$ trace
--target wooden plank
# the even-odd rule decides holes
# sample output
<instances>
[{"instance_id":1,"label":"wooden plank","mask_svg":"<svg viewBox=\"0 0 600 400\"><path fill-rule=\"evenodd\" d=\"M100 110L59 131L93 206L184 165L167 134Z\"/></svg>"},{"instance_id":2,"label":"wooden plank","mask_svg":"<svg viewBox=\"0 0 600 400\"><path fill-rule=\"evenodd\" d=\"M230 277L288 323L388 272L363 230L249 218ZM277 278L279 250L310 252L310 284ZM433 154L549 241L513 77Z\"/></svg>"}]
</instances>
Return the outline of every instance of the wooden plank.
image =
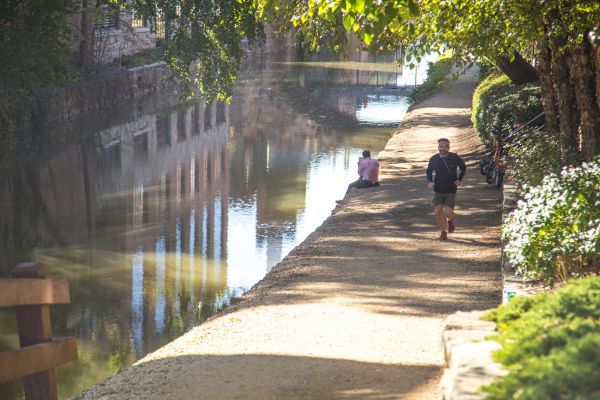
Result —
<instances>
[{"instance_id":1,"label":"wooden plank","mask_svg":"<svg viewBox=\"0 0 600 400\"><path fill-rule=\"evenodd\" d=\"M50 310L47 304L41 305L24 305L15 307L20 344L21 348L42 343L50 342L52 340ZM39 372L25 376L22 379L26 400L58 400L55 368L51 368ZM19 264L12 272L12 277L19 279L43 279L47 278L45 266L42 263L33 261Z\"/></svg>"},{"instance_id":2,"label":"wooden plank","mask_svg":"<svg viewBox=\"0 0 600 400\"><path fill-rule=\"evenodd\" d=\"M17 322L20 344L21 348L38 344L51 342L52 338L50 311L48 303L39 305L24 305L16 306L16 312ZM26 400L58 400L55 368L52 367L41 371L24 376L22 380ZM33 261L19 264L12 272L12 277L18 279L46 279L46 271L45 267L42 263Z\"/></svg>"},{"instance_id":3,"label":"wooden plank","mask_svg":"<svg viewBox=\"0 0 600 400\"><path fill-rule=\"evenodd\" d=\"M69 285L67 280L27 279L8 279L4 280L0 280L0 307L10 307L24 305L59 304L66 304L70 302L70 294Z\"/></svg>"},{"instance_id":4,"label":"wooden plank","mask_svg":"<svg viewBox=\"0 0 600 400\"><path fill-rule=\"evenodd\" d=\"M0 383L12 380L53 368L58 365L77 360L77 349L75 336L29 346L17 350L0 353Z\"/></svg>"}]
</instances>

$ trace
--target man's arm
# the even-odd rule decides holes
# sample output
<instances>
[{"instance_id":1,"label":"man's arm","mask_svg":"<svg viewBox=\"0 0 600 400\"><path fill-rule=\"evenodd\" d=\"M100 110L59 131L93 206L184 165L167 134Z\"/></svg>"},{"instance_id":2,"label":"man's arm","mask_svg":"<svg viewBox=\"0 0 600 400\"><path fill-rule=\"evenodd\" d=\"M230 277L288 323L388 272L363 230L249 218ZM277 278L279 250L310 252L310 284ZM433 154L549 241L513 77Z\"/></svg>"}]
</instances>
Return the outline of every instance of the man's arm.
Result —
<instances>
[{"instance_id":1,"label":"man's arm","mask_svg":"<svg viewBox=\"0 0 600 400\"><path fill-rule=\"evenodd\" d=\"M466 166L464 161L461 157L457 156L458 158L458 164L460 171L460 175L459 173L458 179L460 182L464 178L466 171Z\"/></svg>"},{"instance_id":2,"label":"man's arm","mask_svg":"<svg viewBox=\"0 0 600 400\"><path fill-rule=\"evenodd\" d=\"M434 168L433 163L433 158L434 157L430 158L428 166L426 173L426 178L430 189L433 189L434 184L433 183L433 172Z\"/></svg>"},{"instance_id":3,"label":"man's arm","mask_svg":"<svg viewBox=\"0 0 600 400\"><path fill-rule=\"evenodd\" d=\"M433 157L429 160L428 167L426 173L426 178L429 183L433 182L433 169L434 171L433 162Z\"/></svg>"},{"instance_id":4,"label":"man's arm","mask_svg":"<svg viewBox=\"0 0 600 400\"><path fill-rule=\"evenodd\" d=\"M359 162L358 169L358 173L359 177L362 177L363 175L363 173L366 167L366 164L362 158L361 156L361 160Z\"/></svg>"}]
</instances>

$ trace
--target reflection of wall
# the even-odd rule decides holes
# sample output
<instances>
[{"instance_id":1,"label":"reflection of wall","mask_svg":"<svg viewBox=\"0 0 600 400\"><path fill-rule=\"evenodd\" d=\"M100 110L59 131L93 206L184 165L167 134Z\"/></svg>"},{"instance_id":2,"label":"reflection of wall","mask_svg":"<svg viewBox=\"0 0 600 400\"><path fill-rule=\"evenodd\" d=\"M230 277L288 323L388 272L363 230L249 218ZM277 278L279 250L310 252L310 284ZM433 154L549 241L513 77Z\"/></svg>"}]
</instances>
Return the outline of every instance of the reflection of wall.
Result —
<instances>
[{"instance_id":1,"label":"reflection of wall","mask_svg":"<svg viewBox=\"0 0 600 400\"><path fill-rule=\"evenodd\" d=\"M37 245L43 254L52 247L61 247L56 264L49 265L54 274L62 274L79 284L72 286L73 304L79 307L70 311L68 321L57 313L56 322L85 340L92 338L109 353L118 336L126 343L132 334L132 346L137 354L155 348L161 340L161 332L181 333L216 306L225 290L227 269L220 261L226 257L227 217L227 202L229 195L229 165L227 147L229 128L229 114L225 104L206 105L195 103L160 115L145 115L133 121L101 131L95 135L96 148L90 145L72 146L41 161L6 175L0 182L0 230L7 233L0 242L0 253L5 277L20 259L22 250L29 252ZM64 261L72 251L64 248L75 248L90 242L89 256L77 261L90 272L85 273Z\"/></svg>"},{"instance_id":2,"label":"reflection of wall","mask_svg":"<svg viewBox=\"0 0 600 400\"><path fill-rule=\"evenodd\" d=\"M183 329L188 325L181 326L180 320L195 321L198 316L198 301L202 302L205 311L213 306L217 300L216 294L224 292L226 283L226 268L220 263L226 252L228 186L229 182L228 160L226 148L229 133L226 106L222 104L205 105L195 104L188 107L157 116L146 116L131 123L100 132L100 136L108 148L119 147L118 173L105 181L103 190L109 193L124 191L132 194L130 199L119 199L118 203L125 203L128 213L124 250L129 254L142 252L144 261L143 274L142 282L136 284L145 287L141 301L139 292L135 304L145 303L144 322L139 322L140 311L133 314L133 325L144 326L145 334L146 347L154 348L161 343L156 342L168 330L173 337L173 329ZM106 208L118 208L120 204L105 204ZM144 286L146 281L153 283Z\"/></svg>"}]
</instances>

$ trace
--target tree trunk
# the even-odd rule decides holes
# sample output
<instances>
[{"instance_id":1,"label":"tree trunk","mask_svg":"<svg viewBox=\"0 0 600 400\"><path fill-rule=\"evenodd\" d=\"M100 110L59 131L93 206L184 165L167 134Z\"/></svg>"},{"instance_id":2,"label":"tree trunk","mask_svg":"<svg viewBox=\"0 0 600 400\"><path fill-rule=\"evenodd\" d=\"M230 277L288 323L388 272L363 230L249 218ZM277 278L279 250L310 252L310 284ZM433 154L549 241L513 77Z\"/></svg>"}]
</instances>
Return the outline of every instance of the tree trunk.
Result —
<instances>
[{"instance_id":1,"label":"tree trunk","mask_svg":"<svg viewBox=\"0 0 600 400\"><path fill-rule=\"evenodd\" d=\"M575 92L580 121L581 138L580 147L584 161L591 161L594 157L597 151L598 133L600 128L599 117L600 113L598 109L596 94L596 86L594 70L594 63L590 56L593 56L593 49L586 39L582 44L576 46L570 50L571 67L570 72L571 80L576 89Z\"/></svg>"},{"instance_id":2,"label":"tree trunk","mask_svg":"<svg viewBox=\"0 0 600 400\"><path fill-rule=\"evenodd\" d=\"M523 84L533 82L537 82L539 79L537 72L533 66L529 63L517 52L515 52L515 58L511 61L509 57L505 56L496 57L496 63L499 69L508 76L513 84Z\"/></svg>"},{"instance_id":3,"label":"tree trunk","mask_svg":"<svg viewBox=\"0 0 600 400\"><path fill-rule=\"evenodd\" d=\"M551 138L558 138L560 133L559 121L558 102L552 79L551 62L551 54L550 50L547 46L543 46L540 51L538 57L538 67L542 93L542 101L545 114L545 127L546 131Z\"/></svg>"},{"instance_id":4,"label":"tree trunk","mask_svg":"<svg viewBox=\"0 0 600 400\"><path fill-rule=\"evenodd\" d=\"M82 0L81 5L81 39L79 49L79 58L78 63L81 69L85 69L90 65L93 54L92 49L93 29L93 25L90 16L90 9L89 0Z\"/></svg>"},{"instance_id":5,"label":"tree trunk","mask_svg":"<svg viewBox=\"0 0 600 400\"><path fill-rule=\"evenodd\" d=\"M598 108L600 109L600 46L595 46L594 45L593 50L595 54L595 63L596 83L596 99Z\"/></svg>"},{"instance_id":6,"label":"tree trunk","mask_svg":"<svg viewBox=\"0 0 600 400\"><path fill-rule=\"evenodd\" d=\"M578 113L574 89L570 82L568 62L566 54L559 50L563 41L556 40L552 48L552 74L557 89L559 112L559 123L561 135L561 141L563 161L568 162L572 161L572 155L577 152L578 148L577 132L579 124Z\"/></svg>"}]
</instances>

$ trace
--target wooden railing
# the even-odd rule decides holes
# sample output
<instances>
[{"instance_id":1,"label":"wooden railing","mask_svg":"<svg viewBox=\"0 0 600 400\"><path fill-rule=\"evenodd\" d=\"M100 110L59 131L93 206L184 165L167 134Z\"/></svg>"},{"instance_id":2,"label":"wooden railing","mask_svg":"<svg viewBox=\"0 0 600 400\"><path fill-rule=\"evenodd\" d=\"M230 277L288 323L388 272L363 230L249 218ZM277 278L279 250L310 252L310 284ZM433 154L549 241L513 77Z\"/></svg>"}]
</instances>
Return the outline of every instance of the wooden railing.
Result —
<instances>
[{"instance_id":1,"label":"wooden railing","mask_svg":"<svg viewBox=\"0 0 600 400\"><path fill-rule=\"evenodd\" d=\"M23 378L24 389L27 400L57 400L57 392L55 366L77 360L77 349L75 337L52 340L49 304L66 304L70 302L70 294L68 282L64 280L50 280L46 279L45 267L40 263L33 262L18 265L13 271L12 275L13 279L0 280L0 307L15 307L20 345L21 349L0 353L0 383L16 379Z\"/></svg>"}]
</instances>

